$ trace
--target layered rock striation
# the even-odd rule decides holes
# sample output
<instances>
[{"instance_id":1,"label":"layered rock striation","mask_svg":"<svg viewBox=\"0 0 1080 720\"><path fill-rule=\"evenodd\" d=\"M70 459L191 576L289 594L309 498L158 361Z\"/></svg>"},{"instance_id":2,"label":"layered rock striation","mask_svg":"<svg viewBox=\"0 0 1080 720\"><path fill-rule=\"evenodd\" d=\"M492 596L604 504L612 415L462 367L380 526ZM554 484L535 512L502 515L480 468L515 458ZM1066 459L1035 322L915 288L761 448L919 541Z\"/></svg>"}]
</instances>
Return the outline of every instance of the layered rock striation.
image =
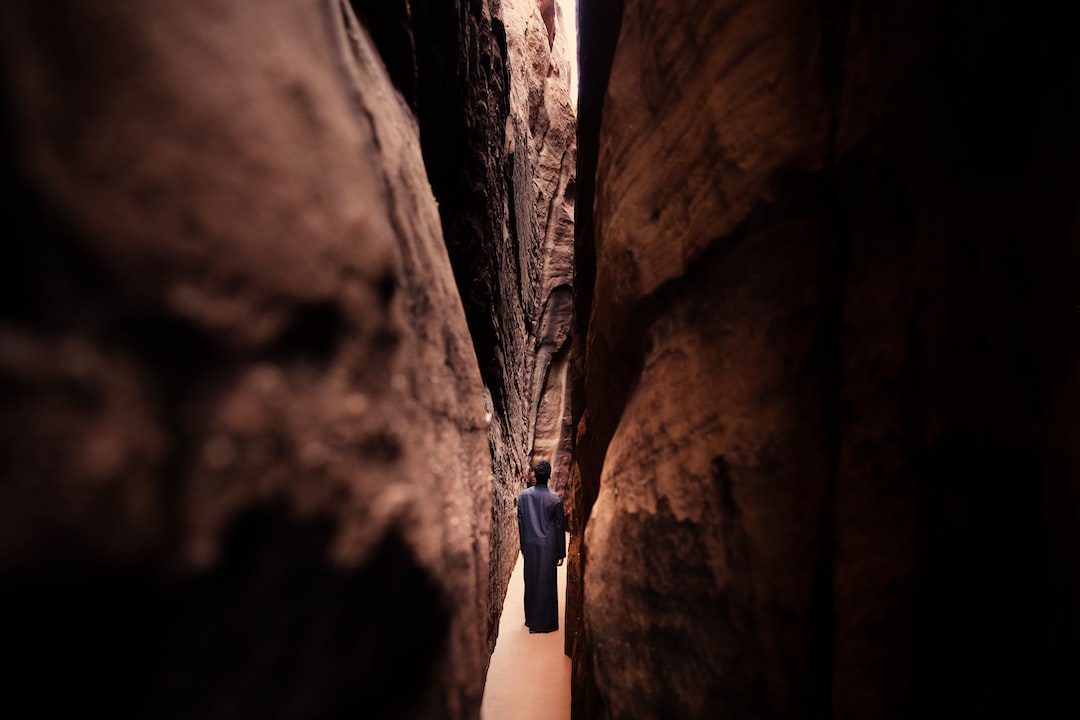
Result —
<instances>
[{"instance_id":1,"label":"layered rock striation","mask_svg":"<svg viewBox=\"0 0 1080 720\"><path fill-rule=\"evenodd\" d=\"M936 4L731 3L590 0L581 4L582 66L575 340L576 512L585 539L571 548L571 627L576 628L574 705L576 717L1067 717L1076 709L1061 680L1075 669L1077 535L1070 518L1080 510L1076 465L1075 301L1077 146L1079 64L1067 49L1075 12L998 2L967 9Z\"/></svg>"},{"instance_id":2,"label":"layered rock striation","mask_svg":"<svg viewBox=\"0 0 1080 720\"><path fill-rule=\"evenodd\" d=\"M381 2L354 0L353 4L374 34L397 86L418 116L422 147L484 383L487 408L492 418L489 435L495 481L492 498L493 532L489 581L497 601L490 605L489 640L493 648L501 603L518 551L515 496L525 487L529 465L542 457L554 463L554 487L566 487L571 435L565 373L572 289L575 116L569 96L569 52L561 17L553 6L527 0L451 4L439 1Z\"/></svg>"},{"instance_id":3,"label":"layered rock striation","mask_svg":"<svg viewBox=\"0 0 1080 720\"><path fill-rule=\"evenodd\" d=\"M514 216L517 237L530 239L528 243L519 243L520 267L531 269L528 281L522 281L524 307L530 308L527 336L530 345L526 362L531 364L532 431L529 440L530 464L547 459L554 466L550 487L562 493L568 485L572 433L567 378L569 338L572 321L573 279L573 218L576 187L576 114L570 95L570 58L576 49L570 46L561 6L541 1L539 11L534 0L510 0L501 3L507 30L511 75L511 114L508 130L513 129L512 137L507 138L513 168Z\"/></svg>"}]
</instances>

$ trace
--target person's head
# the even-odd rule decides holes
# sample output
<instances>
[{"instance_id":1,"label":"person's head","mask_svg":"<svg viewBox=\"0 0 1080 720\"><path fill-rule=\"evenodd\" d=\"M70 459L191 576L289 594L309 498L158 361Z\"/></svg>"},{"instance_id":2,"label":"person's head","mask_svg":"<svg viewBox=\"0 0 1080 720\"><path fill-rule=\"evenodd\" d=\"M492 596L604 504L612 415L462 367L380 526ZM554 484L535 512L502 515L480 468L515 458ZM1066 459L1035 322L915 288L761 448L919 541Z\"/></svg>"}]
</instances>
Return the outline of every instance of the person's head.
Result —
<instances>
[{"instance_id":1,"label":"person's head","mask_svg":"<svg viewBox=\"0 0 1080 720\"><path fill-rule=\"evenodd\" d=\"M537 485L547 485L549 479L551 474L551 465L546 461L541 461L534 466L534 474Z\"/></svg>"}]
</instances>

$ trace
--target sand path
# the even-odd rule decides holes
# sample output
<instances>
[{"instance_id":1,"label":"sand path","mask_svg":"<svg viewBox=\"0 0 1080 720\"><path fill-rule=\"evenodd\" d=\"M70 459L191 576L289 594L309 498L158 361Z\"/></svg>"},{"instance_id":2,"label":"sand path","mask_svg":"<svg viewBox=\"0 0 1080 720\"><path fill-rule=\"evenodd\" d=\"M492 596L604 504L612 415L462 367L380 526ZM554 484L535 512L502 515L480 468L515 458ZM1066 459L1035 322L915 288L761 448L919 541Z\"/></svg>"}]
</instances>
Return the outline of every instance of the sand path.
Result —
<instances>
[{"instance_id":1,"label":"sand path","mask_svg":"<svg viewBox=\"0 0 1080 720\"><path fill-rule=\"evenodd\" d=\"M492 657L480 714L482 720L568 720L570 716L570 692L571 660L563 653L564 637L563 631L565 604L566 565L559 567L557 572L560 615L560 630L545 634L530 634L524 623L523 594L523 562L519 554L510 582L501 618L497 643Z\"/></svg>"}]
</instances>

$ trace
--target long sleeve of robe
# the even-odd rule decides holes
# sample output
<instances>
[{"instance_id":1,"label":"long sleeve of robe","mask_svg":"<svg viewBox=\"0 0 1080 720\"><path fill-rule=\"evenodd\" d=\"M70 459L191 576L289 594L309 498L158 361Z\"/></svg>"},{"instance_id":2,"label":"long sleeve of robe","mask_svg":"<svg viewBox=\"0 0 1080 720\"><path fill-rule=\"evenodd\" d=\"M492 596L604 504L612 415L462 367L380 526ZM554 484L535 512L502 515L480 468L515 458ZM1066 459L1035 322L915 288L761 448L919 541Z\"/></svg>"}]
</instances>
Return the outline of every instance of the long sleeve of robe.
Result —
<instances>
[{"instance_id":1,"label":"long sleeve of robe","mask_svg":"<svg viewBox=\"0 0 1080 720\"><path fill-rule=\"evenodd\" d=\"M526 624L532 632L551 632L558 629L558 608L556 562L566 556L564 507L560 495L550 490L545 486L538 485L519 493L517 504L520 547L524 560L524 577L525 585L524 600Z\"/></svg>"}]
</instances>

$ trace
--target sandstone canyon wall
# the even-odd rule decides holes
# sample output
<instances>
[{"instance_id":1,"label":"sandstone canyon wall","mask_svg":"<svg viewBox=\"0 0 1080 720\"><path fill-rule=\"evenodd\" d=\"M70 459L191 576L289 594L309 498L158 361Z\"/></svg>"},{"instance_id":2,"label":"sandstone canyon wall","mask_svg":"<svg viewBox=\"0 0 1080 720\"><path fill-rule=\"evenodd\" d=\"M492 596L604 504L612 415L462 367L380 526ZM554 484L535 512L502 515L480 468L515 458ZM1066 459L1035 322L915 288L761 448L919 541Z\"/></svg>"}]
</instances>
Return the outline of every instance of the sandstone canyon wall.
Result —
<instances>
[{"instance_id":1,"label":"sandstone canyon wall","mask_svg":"<svg viewBox=\"0 0 1080 720\"><path fill-rule=\"evenodd\" d=\"M438 0L353 0L353 5L370 28L399 90L411 103L418 119L422 146L485 387L494 478L490 581L498 601L491 604L490 641L493 647L501 602L518 551L515 496L524 489L534 445L562 471L555 479L565 485L571 441L569 403L565 401L566 336L570 325L575 119L569 100L566 36L560 32L551 41L537 0L455 3Z\"/></svg>"},{"instance_id":2,"label":"sandstone canyon wall","mask_svg":"<svg viewBox=\"0 0 1080 720\"><path fill-rule=\"evenodd\" d=\"M666 0L583 0L574 402L577 430L573 495L577 514L568 606L576 717L785 718L1074 717L1080 539L1078 308L1080 153L1080 60L1071 47L1077 11L1030 3L724 2L679 3Z\"/></svg>"},{"instance_id":3,"label":"sandstone canyon wall","mask_svg":"<svg viewBox=\"0 0 1080 720\"><path fill-rule=\"evenodd\" d=\"M537 3L520 4L521 36L509 35L499 3L347 3L340 0L156 3L119 0L41 4L19 0L0 7L0 128L4 226L0 318L0 586L11 703L45 714L94 709L119 717L475 717L516 546L512 507L532 445L558 447L544 410L553 361L565 344L572 242L573 120Z\"/></svg>"},{"instance_id":4,"label":"sandstone canyon wall","mask_svg":"<svg viewBox=\"0 0 1080 720\"><path fill-rule=\"evenodd\" d=\"M576 187L576 113L571 104L569 81L570 58L577 49L570 46L562 10L551 0L517 0L503 0L502 7L506 23L512 75L511 107L528 111L512 113L513 138L508 138L514 162L513 183L517 197L514 215L518 220L517 238L532 238L528 244L522 243L521 268L531 268L530 277L521 279L524 306L531 309L528 315L526 363L531 365L532 385L525 390L534 405L525 411L534 421L529 442L530 464L547 459L554 466L550 486L561 493L568 487L572 434L568 379L569 334L572 322L573 278L573 218Z\"/></svg>"}]
</instances>

